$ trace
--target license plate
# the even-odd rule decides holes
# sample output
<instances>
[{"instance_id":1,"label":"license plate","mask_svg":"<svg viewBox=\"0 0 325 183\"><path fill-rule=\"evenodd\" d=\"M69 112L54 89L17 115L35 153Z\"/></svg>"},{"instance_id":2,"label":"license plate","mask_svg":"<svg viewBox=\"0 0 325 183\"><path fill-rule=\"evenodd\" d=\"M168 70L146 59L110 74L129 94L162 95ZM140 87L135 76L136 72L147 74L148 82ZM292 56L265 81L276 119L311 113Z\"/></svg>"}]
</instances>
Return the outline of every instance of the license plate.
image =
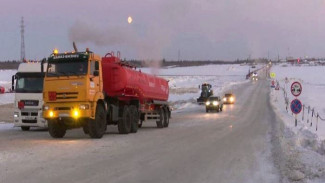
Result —
<instances>
[{"instance_id":1,"label":"license plate","mask_svg":"<svg viewBox=\"0 0 325 183\"><path fill-rule=\"evenodd\" d=\"M30 117L28 116L24 118L27 120L35 120L37 118L33 117Z\"/></svg>"},{"instance_id":2,"label":"license plate","mask_svg":"<svg viewBox=\"0 0 325 183\"><path fill-rule=\"evenodd\" d=\"M59 114L59 117L69 117L70 115L66 113L63 113Z\"/></svg>"}]
</instances>

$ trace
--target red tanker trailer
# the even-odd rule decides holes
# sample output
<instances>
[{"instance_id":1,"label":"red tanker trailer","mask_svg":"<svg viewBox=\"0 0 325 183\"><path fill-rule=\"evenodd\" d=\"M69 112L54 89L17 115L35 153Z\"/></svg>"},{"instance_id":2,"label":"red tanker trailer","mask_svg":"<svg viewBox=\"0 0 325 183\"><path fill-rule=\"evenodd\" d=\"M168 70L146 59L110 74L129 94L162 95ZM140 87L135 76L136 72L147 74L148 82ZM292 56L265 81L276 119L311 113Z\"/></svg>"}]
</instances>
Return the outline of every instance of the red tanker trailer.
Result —
<instances>
[{"instance_id":1,"label":"red tanker trailer","mask_svg":"<svg viewBox=\"0 0 325 183\"><path fill-rule=\"evenodd\" d=\"M103 85L104 90L108 95L113 96L120 96L119 99L122 100L128 100L132 98L139 98L140 102L157 100L162 101L167 101L169 92L168 82L164 79L147 74L138 71L133 67L127 64L121 63L120 59L110 53L102 58L103 81Z\"/></svg>"},{"instance_id":2,"label":"red tanker trailer","mask_svg":"<svg viewBox=\"0 0 325 183\"><path fill-rule=\"evenodd\" d=\"M130 106L129 108L132 112L133 116L138 123L139 128L142 126L142 122L151 119L156 121L158 128L168 127L169 123L170 113L171 111L168 104L169 88L168 83L165 79L144 73L136 69L135 67L121 61L119 51L116 57L113 52L105 55L102 59L102 67L103 89L107 97L106 99L110 107L108 111L108 115L114 125L114 113L114 109L119 109L120 116L123 116L123 110L125 106Z\"/></svg>"}]
</instances>

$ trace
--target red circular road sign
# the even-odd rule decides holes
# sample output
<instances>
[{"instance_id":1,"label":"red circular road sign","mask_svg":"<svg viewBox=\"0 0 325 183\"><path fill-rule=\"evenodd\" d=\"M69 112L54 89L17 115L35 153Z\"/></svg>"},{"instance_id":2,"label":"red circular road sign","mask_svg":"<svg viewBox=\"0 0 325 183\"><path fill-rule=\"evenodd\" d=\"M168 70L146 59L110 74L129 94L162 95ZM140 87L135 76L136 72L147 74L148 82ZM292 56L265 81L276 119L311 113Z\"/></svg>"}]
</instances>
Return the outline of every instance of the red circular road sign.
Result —
<instances>
[{"instance_id":1,"label":"red circular road sign","mask_svg":"<svg viewBox=\"0 0 325 183\"><path fill-rule=\"evenodd\" d=\"M301 111L303 106L300 100L296 99L292 100L290 107L292 112L295 114L299 114Z\"/></svg>"},{"instance_id":2,"label":"red circular road sign","mask_svg":"<svg viewBox=\"0 0 325 183\"><path fill-rule=\"evenodd\" d=\"M301 94L302 90L302 85L298 82L293 82L291 86L291 92L293 96L297 97Z\"/></svg>"}]
</instances>

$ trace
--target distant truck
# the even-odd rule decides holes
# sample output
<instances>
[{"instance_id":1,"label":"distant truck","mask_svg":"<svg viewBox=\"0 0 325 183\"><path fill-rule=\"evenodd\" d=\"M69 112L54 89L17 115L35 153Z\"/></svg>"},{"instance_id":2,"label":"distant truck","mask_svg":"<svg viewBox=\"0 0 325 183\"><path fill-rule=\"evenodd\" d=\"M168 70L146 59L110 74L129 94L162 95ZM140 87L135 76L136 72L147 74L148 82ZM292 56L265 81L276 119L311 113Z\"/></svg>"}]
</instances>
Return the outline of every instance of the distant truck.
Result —
<instances>
[{"instance_id":1,"label":"distant truck","mask_svg":"<svg viewBox=\"0 0 325 183\"><path fill-rule=\"evenodd\" d=\"M18 68L18 72L12 77L12 91L15 91L14 110L14 127L21 127L22 131L26 131L30 129L30 127L47 127L47 121L42 117L43 95L43 88L44 72L41 71L44 70L43 63L38 62L36 63L21 63Z\"/></svg>"},{"instance_id":2,"label":"distant truck","mask_svg":"<svg viewBox=\"0 0 325 183\"><path fill-rule=\"evenodd\" d=\"M200 96L201 97L197 98L197 103L202 104L204 104L207 100L209 97L213 95L213 92L211 84L205 83L204 83L200 86L199 87L201 90Z\"/></svg>"},{"instance_id":3,"label":"distant truck","mask_svg":"<svg viewBox=\"0 0 325 183\"><path fill-rule=\"evenodd\" d=\"M168 127L171 111L167 101L169 94L168 80L151 75L143 73L132 66L121 61L119 51L116 57L113 52L101 57L88 50L84 52L78 52L75 47L75 52L61 53L55 50L48 59L48 67L44 81L44 108L43 117L48 120L49 132L53 138L63 138L68 129L78 128L82 127L85 134L87 134L92 138L102 138L106 131L108 125L117 125L120 134L136 133L139 127L141 127L143 122L147 120L155 120L158 128Z\"/></svg>"}]
</instances>

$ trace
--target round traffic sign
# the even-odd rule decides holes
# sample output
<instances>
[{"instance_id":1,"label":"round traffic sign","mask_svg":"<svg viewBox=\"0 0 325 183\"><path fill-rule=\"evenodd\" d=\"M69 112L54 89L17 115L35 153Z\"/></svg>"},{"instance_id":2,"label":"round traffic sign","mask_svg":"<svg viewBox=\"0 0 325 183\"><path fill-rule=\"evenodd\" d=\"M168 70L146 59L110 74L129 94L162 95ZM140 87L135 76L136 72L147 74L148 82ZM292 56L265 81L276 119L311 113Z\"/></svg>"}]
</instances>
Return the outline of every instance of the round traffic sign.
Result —
<instances>
[{"instance_id":1,"label":"round traffic sign","mask_svg":"<svg viewBox=\"0 0 325 183\"><path fill-rule=\"evenodd\" d=\"M295 114L299 114L301 111L303 106L300 100L296 99L292 100L290 107L292 112Z\"/></svg>"},{"instance_id":2,"label":"round traffic sign","mask_svg":"<svg viewBox=\"0 0 325 183\"><path fill-rule=\"evenodd\" d=\"M271 78L275 78L276 76L277 75L273 72L271 72L270 75Z\"/></svg>"},{"instance_id":3,"label":"round traffic sign","mask_svg":"<svg viewBox=\"0 0 325 183\"><path fill-rule=\"evenodd\" d=\"M291 92L293 96L297 97L301 94L302 90L302 85L298 82L293 82L291 86Z\"/></svg>"}]
</instances>

